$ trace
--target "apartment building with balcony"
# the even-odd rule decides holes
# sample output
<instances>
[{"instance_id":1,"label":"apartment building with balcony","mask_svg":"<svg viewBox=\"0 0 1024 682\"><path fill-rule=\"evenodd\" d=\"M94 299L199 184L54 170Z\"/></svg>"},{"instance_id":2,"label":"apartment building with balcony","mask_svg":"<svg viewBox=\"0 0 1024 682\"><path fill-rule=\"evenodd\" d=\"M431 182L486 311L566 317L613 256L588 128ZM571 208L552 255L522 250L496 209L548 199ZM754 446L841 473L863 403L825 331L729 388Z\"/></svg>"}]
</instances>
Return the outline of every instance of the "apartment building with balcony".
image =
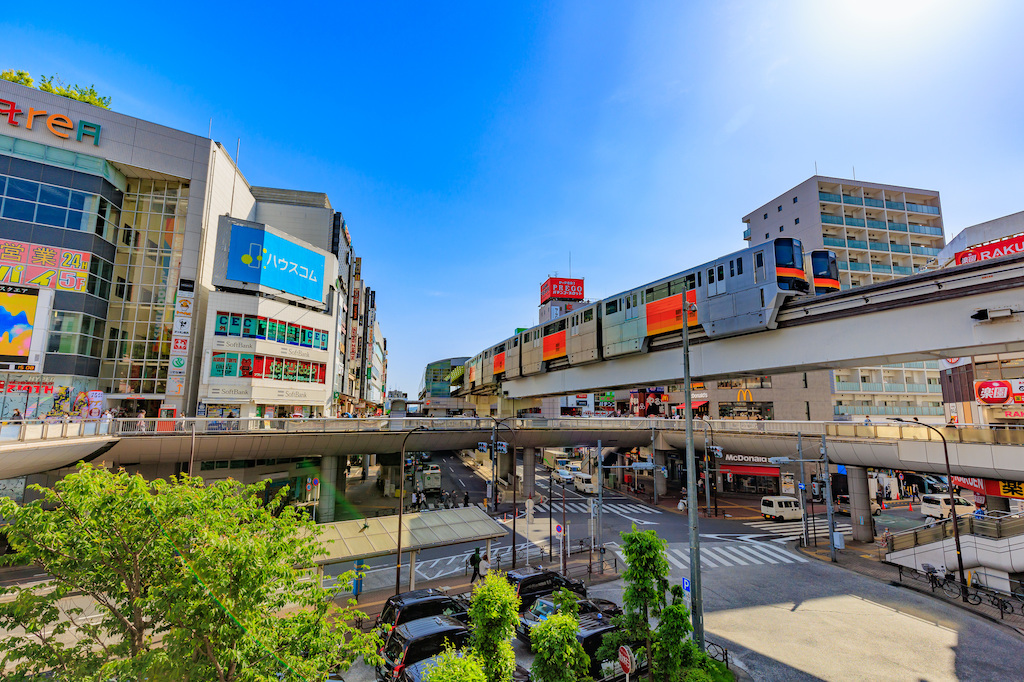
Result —
<instances>
[{"instance_id":1,"label":"apartment building with balcony","mask_svg":"<svg viewBox=\"0 0 1024 682\"><path fill-rule=\"evenodd\" d=\"M811 177L744 216L744 238L752 247L783 235L800 239L806 254L815 249L828 248L836 253L842 289L891 280L917 272L938 255L945 244L940 198L938 191L820 176ZM938 362L918 363L831 370L833 414L835 418L856 420L905 416L940 422L944 415Z\"/></svg>"}]
</instances>

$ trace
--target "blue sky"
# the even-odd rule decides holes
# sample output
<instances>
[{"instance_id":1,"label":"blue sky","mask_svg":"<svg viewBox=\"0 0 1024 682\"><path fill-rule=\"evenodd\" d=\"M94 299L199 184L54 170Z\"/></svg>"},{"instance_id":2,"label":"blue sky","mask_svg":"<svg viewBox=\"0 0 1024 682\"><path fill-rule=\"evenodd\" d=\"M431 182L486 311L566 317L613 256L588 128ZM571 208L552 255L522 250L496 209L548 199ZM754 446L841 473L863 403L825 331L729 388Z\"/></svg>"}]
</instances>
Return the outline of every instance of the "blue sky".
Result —
<instances>
[{"instance_id":1,"label":"blue sky","mask_svg":"<svg viewBox=\"0 0 1024 682\"><path fill-rule=\"evenodd\" d=\"M1023 210L1022 68L1019 46L1024 4L1007 1L927 2L920 0L799 1L787 2L334 3L248 4L243 9L211 3L109 5L56 13L28 2L5 7L0 23L8 67L96 86L118 111L205 136L213 118L213 137L232 150L241 137L240 165L250 183L326 192L348 222L366 281L377 290L379 318L389 342L389 386L414 393L427 361L472 353L536 322L540 281L557 272L585 278L588 298L600 298L743 247L741 216L815 173L868 180L940 190L948 238L967 225Z\"/></svg>"}]
</instances>

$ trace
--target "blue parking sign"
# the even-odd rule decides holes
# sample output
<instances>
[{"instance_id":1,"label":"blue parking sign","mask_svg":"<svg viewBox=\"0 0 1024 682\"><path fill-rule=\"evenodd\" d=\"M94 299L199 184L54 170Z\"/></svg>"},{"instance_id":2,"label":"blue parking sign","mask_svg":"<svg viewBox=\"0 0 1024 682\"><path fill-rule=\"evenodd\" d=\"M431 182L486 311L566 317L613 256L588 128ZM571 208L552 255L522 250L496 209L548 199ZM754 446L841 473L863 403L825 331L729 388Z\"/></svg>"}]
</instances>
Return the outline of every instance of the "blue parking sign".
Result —
<instances>
[{"instance_id":1,"label":"blue parking sign","mask_svg":"<svg viewBox=\"0 0 1024 682\"><path fill-rule=\"evenodd\" d=\"M682 585L683 589L686 593L690 593L691 591L691 587L690 580L686 578L682 578Z\"/></svg>"}]
</instances>

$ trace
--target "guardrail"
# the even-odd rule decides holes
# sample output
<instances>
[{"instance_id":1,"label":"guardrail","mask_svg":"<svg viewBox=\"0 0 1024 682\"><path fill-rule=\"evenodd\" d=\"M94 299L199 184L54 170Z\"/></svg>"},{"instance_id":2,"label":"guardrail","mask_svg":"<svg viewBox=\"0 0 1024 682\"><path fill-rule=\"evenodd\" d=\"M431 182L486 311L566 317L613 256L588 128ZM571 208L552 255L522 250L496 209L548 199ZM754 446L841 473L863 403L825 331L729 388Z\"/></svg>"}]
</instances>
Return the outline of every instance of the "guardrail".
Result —
<instances>
[{"instance_id":1,"label":"guardrail","mask_svg":"<svg viewBox=\"0 0 1024 682\"><path fill-rule=\"evenodd\" d=\"M1024 534L1024 513L988 512L983 515L977 516L973 514L959 516L956 520L960 535L975 535L995 539L1006 538ZM880 541L882 550L885 554L929 544L953 537L953 523L950 518L884 536Z\"/></svg>"},{"instance_id":2,"label":"guardrail","mask_svg":"<svg viewBox=\"0 0 1024 682\"><path fill-rule=\"evenodd\" d=\"M460 417L434 418L157 418L85 419L64 417L1 423L0 442L48 440L95 436L130 437L180 436L184 434L224 434L404 432L422 426L431 431L491 431L494 423L490 418ZM911 424L789 421L773 420L695 420L695 429L702 429L705 422L715 434L757 434L791 436L799 433L807 436L824 435L830 438L859 439L941 441L939 435L923 425ZM685 431L685 421L680 419L595 417L561 417L557 418L518 418L501 420L502 425L517 431L537 429L654 431ZM1024 445L1024 426L1007 425L940 426L948 443Z\"/></svg>"}]
</instances>

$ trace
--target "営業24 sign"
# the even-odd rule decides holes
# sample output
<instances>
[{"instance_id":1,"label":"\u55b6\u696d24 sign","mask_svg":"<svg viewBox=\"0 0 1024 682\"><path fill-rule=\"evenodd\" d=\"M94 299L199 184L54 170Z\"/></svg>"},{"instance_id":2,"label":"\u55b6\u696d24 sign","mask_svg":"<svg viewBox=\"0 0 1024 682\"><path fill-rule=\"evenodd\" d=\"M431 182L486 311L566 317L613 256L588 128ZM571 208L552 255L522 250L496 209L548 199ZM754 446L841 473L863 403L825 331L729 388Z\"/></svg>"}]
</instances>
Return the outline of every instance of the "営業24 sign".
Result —
<instances>
[{"instance_id":1,"label":"\u55b6\u696d24 sign","mask_svg":"<svg viewBox=\"0 0 1024 682\"><path fill-rule=\"evenodd\" d=\"M262 285L322 303L325 262L324 255L266 231L232 223L230 237L229 258L226 275L228 279Z\"/></svg>"}]
</instances>

